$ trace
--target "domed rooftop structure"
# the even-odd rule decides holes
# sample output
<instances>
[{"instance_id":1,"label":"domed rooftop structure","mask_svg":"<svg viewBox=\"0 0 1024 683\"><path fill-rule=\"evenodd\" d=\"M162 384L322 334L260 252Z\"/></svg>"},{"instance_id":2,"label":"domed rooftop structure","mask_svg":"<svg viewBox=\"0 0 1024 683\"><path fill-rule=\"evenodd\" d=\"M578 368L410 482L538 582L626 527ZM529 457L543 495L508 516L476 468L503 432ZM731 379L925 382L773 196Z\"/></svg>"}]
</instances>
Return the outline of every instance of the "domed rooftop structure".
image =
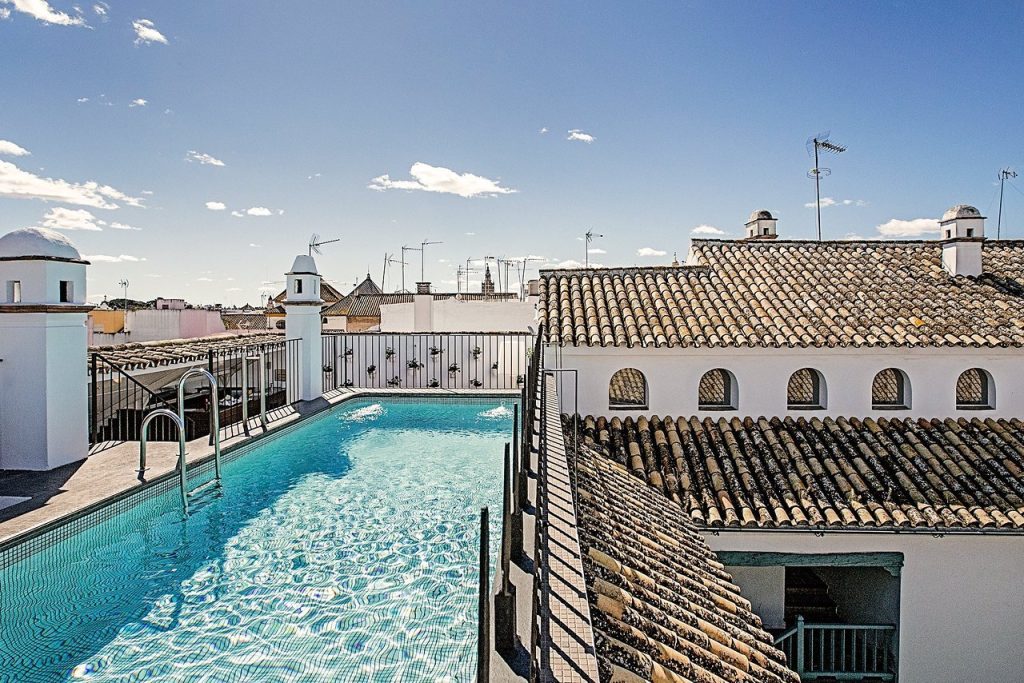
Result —
<instances>
[{"instance_id":1,"label":"domed rooftop structure","mask_svg":"<svg viewBox=\"0 0 1024 683\"><path fill-rule=\"evenodd\" d=\"M290 270L290 274L318 274L317 268L314 259L308 255L297 255Z\"/></svg>"},{"instance_id":2,"label":"domed rooftop structure","mask_svg":"<svg viewBox=\"0 0 1024 683\"><path fill-rule=\"evenodd\" d=\"M24 228L10 232L0 238L0 258L5 259L56 259L70 261L82 261L80 253L65 236L55 231L44 228Z\"/></svg>"},{"instance_id":3,"label":"domed rooftop structure","mask_svg":"<svg viewBox=\"0 0 1024 683\"><path fill-rule=\"evenodd\" d=\"M973 206L965 204L958 204L947 210L943 215L941 220L942 222L959 219L968 218L982 218L979 210Z\"/></svg>"},{"instance_id":4,"label":"domed rooftop structure","mask_svg":"<svg viewBox=\"0 0 1024 683\"><path fill-rule=\"evenodd\" d=\"M747 223L752 222L759 220L775 220L769 210L763 209L752 211Z\"/></svg>"}]
</instances>

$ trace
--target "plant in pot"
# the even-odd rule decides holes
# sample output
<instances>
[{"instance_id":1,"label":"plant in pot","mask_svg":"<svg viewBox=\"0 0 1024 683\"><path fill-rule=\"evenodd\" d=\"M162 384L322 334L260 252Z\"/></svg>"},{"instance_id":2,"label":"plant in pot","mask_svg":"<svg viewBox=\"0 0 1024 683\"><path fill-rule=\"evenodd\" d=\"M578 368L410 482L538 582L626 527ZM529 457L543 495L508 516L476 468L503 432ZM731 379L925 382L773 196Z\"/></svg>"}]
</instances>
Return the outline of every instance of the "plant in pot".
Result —
<instances>
[{"instance_id":1,"label":"plant in pot","mask_svg":"<svg viewBox=\"0 0 1024 683\"><path fill-rule=\"evenodd\" d=\"M451 363L448 368L448 370L450 374L454 374L460 372L460 366L456 363Z\"/></svg>"}]
</instances>

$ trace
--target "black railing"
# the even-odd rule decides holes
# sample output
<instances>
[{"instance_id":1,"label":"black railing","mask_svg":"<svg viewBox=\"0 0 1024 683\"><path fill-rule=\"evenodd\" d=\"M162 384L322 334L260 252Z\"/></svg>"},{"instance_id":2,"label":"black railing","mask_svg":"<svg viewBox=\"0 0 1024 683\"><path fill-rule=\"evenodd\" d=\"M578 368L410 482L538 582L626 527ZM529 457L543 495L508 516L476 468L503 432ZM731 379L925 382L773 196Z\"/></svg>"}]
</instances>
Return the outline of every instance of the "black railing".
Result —
<instances>
[{"instance_id":1,"label":"black railing","mask_svg":"<svg viewBox=\"0 0 1024 683\"><path fill-rule=\"evenodd\" d=\"M222 439L245 432L243 401L247 401L247 412L250 419L257 417L264 408L269 411L289 405L298 400L298 346L301 340L282 340L209 350L205 362L199 360L186 364L137 368L127 371L98 353L92 353L90 361L90 445L112 442L140 440L139 428L146 414L156 408L167 408L178 413L177 384L180 377L192 367L202 367L215 376L219 386L217 398ZM209 405L212 399L210 386L203 378L197 377L186 384L184 407L187 441L209 435L211 430ZM149 441L175 441L177 436L170 419L157 418L150 428ZM265 392L261 397L260 358L263 358Z\"/></svg>"},{"instance_id":2,"label":"black railing","mask_svg":"<svg viewBox=\"0 0 1024 683\"><path fill-rule=\"evenodd\" d=\"M359 388L421 388L513 390L523 386L527 369L527 358L532 337L529 333L509 332L505 333L353 333L325 334L323 340L323 388L327 391L348 387Z\"/></svg>"}]
</instances>

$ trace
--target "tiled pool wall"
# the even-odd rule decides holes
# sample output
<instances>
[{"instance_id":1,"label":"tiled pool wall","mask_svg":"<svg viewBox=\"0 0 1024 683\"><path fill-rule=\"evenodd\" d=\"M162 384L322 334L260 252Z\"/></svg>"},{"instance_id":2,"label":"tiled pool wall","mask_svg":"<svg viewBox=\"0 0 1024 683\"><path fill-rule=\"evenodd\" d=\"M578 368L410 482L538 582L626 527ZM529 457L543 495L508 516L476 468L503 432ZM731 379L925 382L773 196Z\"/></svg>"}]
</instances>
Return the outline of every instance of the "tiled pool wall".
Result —
<instances>
[{"instance_id":1,"label":"tiled pool wall","mask_svg":"<svg viewBox=\"0 0 1024 683\"><path fill-rule=\"evenodd\" d=\"M0 545L0 571L106 521L119 517L126 523L147 518L164 510L167 505L180 506L179 478L176 469L153 482L136 488L37 530L22 534ZM518 394L496 393L465 395L454 394L445 396L375 393L371 395L355 394L343 398L326 409L264 434L257 434L238 445L223 450L221 460L223 465L313 422L326 417L339 408L350 408L361 402L416 403L427 402L436 403L492 405L497 401L518 402ZM207 459L188 467L189 490L213 480L215 465L212 455Z\"/></svg>"}]
</instances>

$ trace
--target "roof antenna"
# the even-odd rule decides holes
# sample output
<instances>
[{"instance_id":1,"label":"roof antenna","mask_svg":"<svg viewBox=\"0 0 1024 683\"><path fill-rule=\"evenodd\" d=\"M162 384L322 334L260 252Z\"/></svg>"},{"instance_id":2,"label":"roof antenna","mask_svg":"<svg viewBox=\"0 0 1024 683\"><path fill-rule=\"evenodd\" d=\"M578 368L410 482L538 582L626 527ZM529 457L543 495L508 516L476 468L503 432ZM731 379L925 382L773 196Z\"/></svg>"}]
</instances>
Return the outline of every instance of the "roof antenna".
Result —
<instances>
[{"instance_id":1,"label":"roof antenna","mask_svg":"<svg viewBox=\"0 0 1024 683\"><path fill-rule=\"evenodd\" d=\"M339 242L340 238L326 240L322 240L319 234L313 233L310 238L308 245L308 255L312 256L315 252L318 256L322 254L320 247L327 244Z\"/></svg>"},{"instance_id":2,"label":"roof antenna","mask_svg":"<svg viewBox=\"0 0 1024 683\"><path fill-rule=\"evenodd\" d=\"M589 269L589 248L594 238L602 238L605 236L602 234L595 234L592 230L588 230L585 234L585 269Z\"/></svg>"},{"instance_id":3,"label":"roof antenna","mask_svg":"<svg viewBox=\"0 0 1024 683\"><path fill-rule=\"evenodd\" d=\"M999 172L1000 184L1000 193L997 226L997 240L1001 240L1001 224L1003 204L1003 193L1005 181L1010 178L1015 178L1019 175L1010 168L1004 168Z\"/></svg>"},{"instance_id":4,"label":"roof antenna","mask_svg":"<svg viewBox=\"0 0 1024 683\"><path fill-rule=\"evenodd\" d=\"M814 156L814 167L807 174L807 178L815 178L816 194L817 222L817 232L818 242L822 241L821 222L821 216L820 177L831 175L831 168L821 168L819 162L819 150L837 155L846 151L847 147L829 140L830 132L825 131L807 139L806 148L809 156Z\"/></svg>"}]
</instances>

